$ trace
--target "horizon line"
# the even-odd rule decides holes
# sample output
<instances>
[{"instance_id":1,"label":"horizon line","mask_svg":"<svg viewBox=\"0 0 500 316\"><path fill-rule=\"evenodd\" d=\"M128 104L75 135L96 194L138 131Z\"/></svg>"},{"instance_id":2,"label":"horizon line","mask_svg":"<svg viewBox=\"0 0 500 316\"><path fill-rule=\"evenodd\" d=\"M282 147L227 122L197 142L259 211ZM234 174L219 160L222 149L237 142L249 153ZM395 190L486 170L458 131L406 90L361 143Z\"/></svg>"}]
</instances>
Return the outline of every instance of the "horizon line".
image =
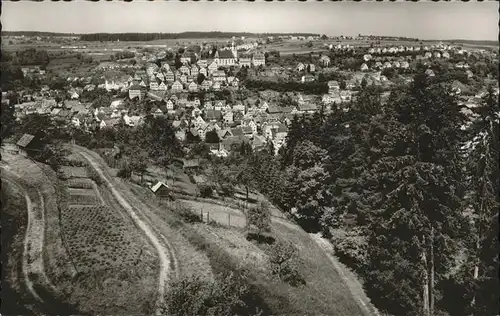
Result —
<instances>
[{"instance_id":1,"label":"horizon line","mask_svg":"<svg viewBox=\"0 0 500 316\"><path fill-rule=\"evenodd\" d=\"M97 32L90 32L86 33L80 32L65 32L43 31L35 30L37 31L17 30L4 30L2 29L0 33L9 32L29 33L27 32L36 33L50 33L54 34L75 35L104 34L172 34L195 33L230 33L228 34L237 33L245 33L258 35L273 34L281 34L285 35L296 34L311 34L320 36L325 35L329 37L338 37L342 36L355 37L358 35L327 35L326 33L310 32L260 32L238 31L222 31L218 30L206 31L197 31L193 30L178 32L135 32L131 31L121 32L107 32L103 31ZM478 41L499 42L499 39L463 39L459 38L445 39L429 39L409 37L405 36L385 35L361 34L361 36L386 37L398 38L402 38L417 39L421 41Z\"/></svg>"}]
</instances>

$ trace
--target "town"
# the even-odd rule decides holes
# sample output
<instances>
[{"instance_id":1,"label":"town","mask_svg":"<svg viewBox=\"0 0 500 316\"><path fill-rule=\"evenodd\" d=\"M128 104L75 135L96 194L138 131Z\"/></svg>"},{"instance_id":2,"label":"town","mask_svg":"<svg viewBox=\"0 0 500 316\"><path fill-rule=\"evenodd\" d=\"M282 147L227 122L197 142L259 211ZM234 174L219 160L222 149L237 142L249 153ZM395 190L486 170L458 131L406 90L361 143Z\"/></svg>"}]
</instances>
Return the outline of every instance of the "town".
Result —
<instances>
[{"instance_id":1,"label":"town","mask_svg":"<svg viewBox=\"0 0 500 316\"><path fill-rule=\"evenodd\" d=\"M396 40L390 45L377 45L370 38L356 37L351 40L367 44L356 46L349 44L336 44L344 38L322 39L318 36L280 36L249 40L244 37L228 39L218 46L204 43L181 47L130 49L120 49L105 61L93 61L89 76L68 75L48 70L47 65L21 66L23 80L39 87L3 91L3 102L13 102L17 119L33 113L45 115L87 131L97 128L111 128L123 120L126 125L132 127L140 125L146 115L168 117L176 131L176 136L181 142L192 136L211 145L211 154L225 158L234 143L248 142L256 151L271 143L276 154L285 141L288 129L294 116L319 112L329 113L335 108L347 111L361 89L367 85L376 87L383 102L393 90L409 84L418 67L424 67L426 75L432 77L443 68L449 74L453 90L467 107L474 107L479 99L485 95L487 85L498 86L496 68L497 52L485 49L468 49L458 45L415 42L400 46ZM66 55L76 54L82 61L86 58L86 46L78 42L70 46L60 46ZM305 46L304 53L280 56L279 46L297 42ZM5 41L33 41L30 37L14 37ZM321 51L305 53L310 45L317 46Z\"/></svg>"}]
</instances>

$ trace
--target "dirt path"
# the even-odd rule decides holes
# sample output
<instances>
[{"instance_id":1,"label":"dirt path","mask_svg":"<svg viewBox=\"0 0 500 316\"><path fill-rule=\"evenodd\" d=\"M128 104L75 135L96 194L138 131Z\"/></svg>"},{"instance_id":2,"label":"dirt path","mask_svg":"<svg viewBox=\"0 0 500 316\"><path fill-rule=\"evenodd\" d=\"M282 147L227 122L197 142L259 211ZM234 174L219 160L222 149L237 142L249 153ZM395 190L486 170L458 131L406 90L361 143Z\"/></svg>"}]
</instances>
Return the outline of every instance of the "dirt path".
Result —
<instances>
[{"instance_id":1,"label":"dirt path","mask_svg":"<svg viewBox=\"0 0 500 316\"><path fill-rule=\"evenodd\" d=\"M166 241L162 235L158 237L153 228L146 223L139 217L134 208L120 192L118 187L115 185L114 181L105 171L105 166L102 166L100 162L84 149L75 146L79 154L83 156L92 166L97 172L111 191L113 195L122 207L127 211L134 222L143 232L154 246L158 253L161 267L160 270L158 286L158 296L157 305L159 306L163 303L167 277L171 271L170 266L171 268L173 258L169 258L169 254L171 256L172 252L166 245L165 247ZM163 240L165 243L160 242L159 238Z\"/></svg>"},{"instance_id":2,"label":"dirt path","mask_svg":"<svg viewBox=\"0 0 500 316\"><path fill-rule=\"evenodd\" d=\"M34 288L34 284L30 277L37 274L44 273L43 268L42 254L43 244L43 222L41 227L39 227L40 222L35 219L36 217L34 207L41 206L41 205L33 202L24 186L18 182L11 173L2 168L2 181L5 181L17 188L22 192L26 201L26 207L28 215L28 222L23 242L23 246L22 269L24 282L26 287L32 296L39 302L43 303L43 301Z\"/></svg>"},{"instance_id":3,"label":"dirt path","mask_svg":"<svg viewBox=\"0 0 500 316\"><path fill-rule=\"evenodd\" d=\"M343 267L341 263L332 255L334 250L332 244L327 240L323 238L318 234L309 234L314 241L324 250L330 261L335 268L337 272L341 277L344 282L348 287L351 293L356 299L359 305L363 311L365 315L369 316L373 315L380 316L379 312L376 309L371 303L369 298L364 294L363 288L361 284L353 274L347 268Z\"/></svg>"}]
</instances>

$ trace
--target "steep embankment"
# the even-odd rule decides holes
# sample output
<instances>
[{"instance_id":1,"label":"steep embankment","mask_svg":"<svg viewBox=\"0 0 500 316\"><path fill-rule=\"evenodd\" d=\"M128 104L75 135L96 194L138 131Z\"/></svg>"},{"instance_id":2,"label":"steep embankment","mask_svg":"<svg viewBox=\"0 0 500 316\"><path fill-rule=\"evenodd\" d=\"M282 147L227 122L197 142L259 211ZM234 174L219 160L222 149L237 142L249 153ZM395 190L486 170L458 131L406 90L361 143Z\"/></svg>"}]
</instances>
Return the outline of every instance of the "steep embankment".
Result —
<instances>
[{"instance_id":1,"label":"steep embankment","mask_svg":"<svg viewBox=\"0 0 500 316\"><path fill-rule=\"evenodd\" d=\"M29 306L32 305L34 298L33 294L27 291L24 285L24 276L22 268L23 256L23 243L27 225L26 201L22 191L15 185L2 176L1 197L1 207L2 229L1 239L2 251L1 257L2 267L2 305L1 312L6 315L26 315L30 313Z\"/></svg>"},{"instance_id":2,"label":"steep embankment","mask_svg":"<svg viewBox=\"0 0 500 316\"><path fill-rule=\"evenodd\" d=\"M21 277L17 279L22 281L24 287L29 295L33 300L32 311L46 313L77 313L75 309L61 300L61 295L52 283L46 273L46 267L44 257L45 229L46 229L45 216L46 207L54 202L46 190L51 183L41 179L42 172L36 163L22 156L8 150L2 149L2 159L1 172L2 180L8 182L20 191L25 201L25 211L27 215L26 230L23 238L22 255L20 262Z\"/></svg>"}]
</instances>

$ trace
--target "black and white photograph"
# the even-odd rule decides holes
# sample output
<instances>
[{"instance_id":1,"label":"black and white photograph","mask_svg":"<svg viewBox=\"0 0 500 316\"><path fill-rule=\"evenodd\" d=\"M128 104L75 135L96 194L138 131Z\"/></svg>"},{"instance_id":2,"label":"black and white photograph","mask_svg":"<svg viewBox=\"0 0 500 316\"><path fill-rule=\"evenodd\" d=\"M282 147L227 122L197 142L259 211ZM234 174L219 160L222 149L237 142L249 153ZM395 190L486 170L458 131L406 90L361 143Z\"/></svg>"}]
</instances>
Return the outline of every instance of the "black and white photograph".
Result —
<instances>
[{"instance_id":1,"label":"black and white photograph","mask_svg":"<svg viewBox=\"0 0 500 316\"><path fill-rule=\"evenodd\" d=\"M499 1L241 1L121 1L23 1L1 1L1 162L1 293L0 316L48 315L173 316L500 316L499 244L500 173L499 40Z\"/></svg>"}]
</instances>

